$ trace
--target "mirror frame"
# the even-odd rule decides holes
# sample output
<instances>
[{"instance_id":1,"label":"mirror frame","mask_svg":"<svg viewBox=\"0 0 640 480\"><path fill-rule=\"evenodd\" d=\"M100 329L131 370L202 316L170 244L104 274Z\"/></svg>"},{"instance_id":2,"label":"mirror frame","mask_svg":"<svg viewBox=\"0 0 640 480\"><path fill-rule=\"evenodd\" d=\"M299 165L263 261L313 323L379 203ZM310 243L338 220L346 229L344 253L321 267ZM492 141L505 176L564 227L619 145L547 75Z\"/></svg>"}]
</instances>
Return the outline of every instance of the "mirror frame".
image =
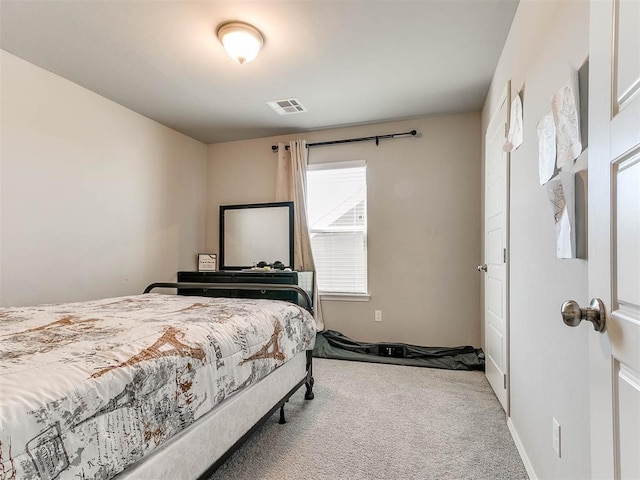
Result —
<instances>
[{"instance_id":1,"label":"mirror frame","mask_svg":"<svg viewBox=\"0 0 640 480\"><path fill-rule=\"evenodd\" d=\"M290 201L288 202L276 202L232 205L221 205L219 208L219 238L220 260L220 270L240 270L253 267L253 265L226 265L225 254L225 213L230 210L251 209L283 207L288 207L289 247L289 251L288 266L286 263L284 267L293 269L294 257L294 203Z\"/></svg>"}]
</instances>

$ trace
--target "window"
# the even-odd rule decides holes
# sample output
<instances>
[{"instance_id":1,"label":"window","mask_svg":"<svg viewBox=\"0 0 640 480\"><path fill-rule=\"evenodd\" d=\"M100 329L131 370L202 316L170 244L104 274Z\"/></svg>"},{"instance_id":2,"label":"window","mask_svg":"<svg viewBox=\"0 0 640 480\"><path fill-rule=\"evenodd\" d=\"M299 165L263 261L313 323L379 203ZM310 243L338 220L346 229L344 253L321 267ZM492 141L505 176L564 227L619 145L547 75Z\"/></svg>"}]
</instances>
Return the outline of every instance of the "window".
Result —
<instances>
[{"instance_id":1,"label":"window","mask_svg":"<svg viewBox=\"0 0 640 480\"><path fill-rule=\"evenodd\" d=\"M307 195L308 221L312 248L317 271L318 287L321 293L352 294L367 294L367 236L366 191L366 165L364 161L310 165L307 172Z\"/></svg>"}]
</instances>

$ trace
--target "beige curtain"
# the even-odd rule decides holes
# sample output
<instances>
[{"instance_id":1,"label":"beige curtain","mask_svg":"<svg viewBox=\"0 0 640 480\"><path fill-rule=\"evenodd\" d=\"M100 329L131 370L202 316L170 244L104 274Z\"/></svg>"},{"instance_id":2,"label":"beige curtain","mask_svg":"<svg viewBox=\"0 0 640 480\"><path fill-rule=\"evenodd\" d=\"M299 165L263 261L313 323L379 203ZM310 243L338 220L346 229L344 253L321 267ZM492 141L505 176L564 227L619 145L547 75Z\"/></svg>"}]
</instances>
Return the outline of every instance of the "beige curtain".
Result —
<instances>
[{"instance_id":1,"label":"beige curtain","mask_svg":"<svg viewBox=\"0 0 640 480\"><path fill-rule=\"evenodd\" d=\"M288 151L283 143L278 144L278 159L276 185L276 201L293 201L295 214L294 223L294 269L301 271L314 271L314 287L313 296L314 312L316 323L316 329L320 331L324 330L324 325L320 300L318 295L317 278L311 247L306 212L306 193L307 185L306 180L307 152L306 141L302 140L296 140L290 142Z\"/></svg>"}]
</instances>

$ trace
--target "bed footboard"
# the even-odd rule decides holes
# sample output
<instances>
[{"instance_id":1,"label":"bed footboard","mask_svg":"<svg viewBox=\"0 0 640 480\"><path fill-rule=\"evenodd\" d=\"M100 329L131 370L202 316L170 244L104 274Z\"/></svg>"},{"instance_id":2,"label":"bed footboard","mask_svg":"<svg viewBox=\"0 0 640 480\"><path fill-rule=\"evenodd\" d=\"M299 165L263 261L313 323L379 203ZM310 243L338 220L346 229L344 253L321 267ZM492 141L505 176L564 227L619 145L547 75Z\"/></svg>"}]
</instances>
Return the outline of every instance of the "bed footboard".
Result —
<instances>
[{"instance_id":1,"label":"bed footboard","mask_svg":"<svg viewBox=\"0 0 640 480\"><path fill-rule=\"evenodd\" d=\"M156 288L185 289L213 289L232 290L281 291L294 291L300 295L304 300L305 305L301 305L313 315L313 308L312 301L307 291L297 285L283 284L242 283L214 283L216 284L201 282L161 282L148 285L143 292L145 294L149 293Z\"/></svg>"},{"instance_id":2,"label":"bed footboard","mask_svg":"<svg viewBox=\"0 0 640 480\"><path fill-rule=\"evenodd\" d=\"M312 301L307 291L296 285L284 284L237 283L216 283L214 288L229 290L257 290L262 291L266 290L287 291L295 291L304 299L305 305L302 306L313 315L313 308ZM160 282L151 284L144 289L144 294L150 293L154 288L193 289L205 289L212 288L212 283L196 282ZM312 352L310 349L307 353L306 367L307 373L304 383L306 388L305 395L305 399L310 400L314 399L313 387L314 383L312 363ZM283 414L281 409L281 420L285 420Z\"/></svg>"},{"instance_id":3,"label":"bed footboard","mask_svg":"<svg viewBox=\"0 0 640 480\"><path fill-rule=\"evenodd\" d=\"M314 384L312 350L306 350L306 375L287 393L248 431L230 448L209 467L205 473L200 476L198 480L203 480L209 477L233 452L239 448L241 444L274 413L279 409L280 413L279 423L286 423L284 411L284 405L289 399L300 387L305 386L304 400L314 400L313 388ZM143 293L147 294L157 288L180 289L209 289L213 288L226 290L293 291L299 294L306 305L300 305L313 315L313 306L312 301L307 291L297 285L285 284L234 283L221 283L187 282L160 282L148 285Z\"/></svg>"}]
</instances>

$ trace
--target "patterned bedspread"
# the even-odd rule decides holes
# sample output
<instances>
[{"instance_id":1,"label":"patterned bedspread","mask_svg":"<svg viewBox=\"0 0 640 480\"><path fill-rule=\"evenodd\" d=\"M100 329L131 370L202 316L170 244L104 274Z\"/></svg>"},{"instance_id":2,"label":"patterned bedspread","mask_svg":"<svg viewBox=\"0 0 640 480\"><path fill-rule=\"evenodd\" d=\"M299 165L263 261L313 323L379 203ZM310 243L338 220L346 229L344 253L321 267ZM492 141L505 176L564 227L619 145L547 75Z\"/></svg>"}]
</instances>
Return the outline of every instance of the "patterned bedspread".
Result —
<instances>
[{"instance_id":1,"label":"patterned bedspread","mask_svg":"<svg viewBox=\"0 0 640 480\"><path fill-rule=\"evenodd\" d=\"M268 300L251 300L148 294L95 301L0 310L0 479L109 479L147 454L210 410L218 403L238 390L259 380L300 352L314 347L315 329L313 318L303 309L293 304Z\"/></svg>"}]
</instances>

